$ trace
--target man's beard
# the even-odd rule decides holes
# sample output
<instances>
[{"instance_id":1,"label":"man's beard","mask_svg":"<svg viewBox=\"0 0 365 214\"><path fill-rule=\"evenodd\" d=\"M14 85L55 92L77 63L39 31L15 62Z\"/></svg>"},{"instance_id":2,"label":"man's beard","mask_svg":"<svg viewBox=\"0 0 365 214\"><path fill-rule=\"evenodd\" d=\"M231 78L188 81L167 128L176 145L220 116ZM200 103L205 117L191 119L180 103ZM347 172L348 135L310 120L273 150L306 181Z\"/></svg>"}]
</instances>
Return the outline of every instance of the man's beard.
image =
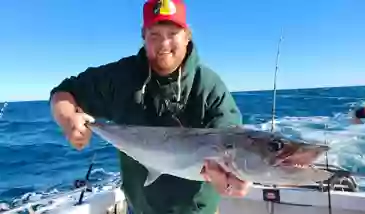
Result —
<instances>
[{"instance_id":1,"label":"man's beard","mask_svg":"<svg viewBox=\"0 0 365 214\"><path fill-rule=\"evenodd\" d=\"M177 59L165 59L153 58L155 59L150 59L149 61L153 70L157 73L163 76L163 75L167 75L175 71L180 65L182 61L183 60Z\"/></svg>"}]
</instances>

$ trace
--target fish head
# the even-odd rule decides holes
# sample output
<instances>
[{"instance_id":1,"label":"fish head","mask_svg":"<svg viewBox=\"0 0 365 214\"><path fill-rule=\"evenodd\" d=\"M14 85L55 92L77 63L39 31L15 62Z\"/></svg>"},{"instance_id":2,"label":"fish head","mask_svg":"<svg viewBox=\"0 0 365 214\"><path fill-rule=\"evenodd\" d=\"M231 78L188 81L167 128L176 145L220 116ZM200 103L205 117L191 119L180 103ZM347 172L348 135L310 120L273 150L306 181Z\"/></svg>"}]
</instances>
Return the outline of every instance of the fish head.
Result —
<instances>
[{"instance_id":1,"label":"fish head","mask_svg":"<svg viewBox=\"0 0 365 214\"><path fill-rule=\"evenodd\" d=\"M224 151L221 163L225 169L229 171L242 180L279 182L282 181L286 184L298 183L298 181L319 180L324 180L329 178L331 174L320 171L309 171L313 173L303 178L303 169L314 161L322 154L330 148L328 146L320 144L312 144L299 140L291 139L280 134L256 130L246 130L234 133L224 140Z\"/></svg>"}]
</instances>

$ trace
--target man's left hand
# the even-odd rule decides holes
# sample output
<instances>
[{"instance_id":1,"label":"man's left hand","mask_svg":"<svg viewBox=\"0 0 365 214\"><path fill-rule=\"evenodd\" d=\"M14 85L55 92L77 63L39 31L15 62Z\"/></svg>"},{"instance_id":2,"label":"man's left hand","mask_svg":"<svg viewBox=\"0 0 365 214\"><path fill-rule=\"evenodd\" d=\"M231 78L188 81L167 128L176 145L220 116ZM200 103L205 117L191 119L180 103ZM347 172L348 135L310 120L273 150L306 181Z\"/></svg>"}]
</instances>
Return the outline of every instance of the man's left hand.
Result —
<instances>
[{"instance_id":1,"label":"man's left hand","mask_svg":"<svg viewBox=\"0 0 365 214\"><path fill-rule=\"evenodd\" d=\"M205 180L211 183L220 194L226 196L232 196L241 197L245 196L248 192L250 185L251 187L251 182L248 182L240 180L235 176L231 173L227 172L215 162L213 161L206 161L206 162L201 173Z\"/></svg>"}]
</instances>

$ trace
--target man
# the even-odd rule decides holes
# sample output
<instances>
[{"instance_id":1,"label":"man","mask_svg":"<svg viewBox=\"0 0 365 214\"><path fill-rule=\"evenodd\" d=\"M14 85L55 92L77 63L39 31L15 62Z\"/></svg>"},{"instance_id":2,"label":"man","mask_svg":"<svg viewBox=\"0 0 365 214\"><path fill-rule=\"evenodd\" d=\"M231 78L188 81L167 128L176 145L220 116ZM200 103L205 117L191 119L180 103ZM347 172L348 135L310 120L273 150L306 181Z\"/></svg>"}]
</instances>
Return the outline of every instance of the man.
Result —
<instances>
[{"instance_id":1,"label":"man","mask_svg":"<svg viewBox=\"0 0 365 214\"><path fill-rule=\"evenodd\" d=\"M357 106L352 112L353 114L353 119L352 117L353 121L353 124L363 124L365 119L365 103L361 103L363 104Z\"/></svg>"},{"instance_id":2,"label":"man","mask_svg":"<svg viewBox=\"0 0 365 214\"><path fill-rule=\"evenodd\" d=\"M86 121L93 121L95 117L102 117L121 124L160 126L213 127L220 127L241 124L241 114L226 86L214 72L200 62L195 45L192 41L191 32L186 23L186 7L180 0L166 1L149 0L144 4L143 13L143 25L142 34L144 41L144 47L136 54L102 66L89 68L75 77L71 77L66 79L51 91L51 105L53 116L64 132L67 138L75 148L82 149L88 142L92 133L84 125ZM135 214L163 214L167 213L180 214L212 214L217 211L220 195L228 195L243 196L247 193L248 183L239 180L232 175L225 172L213 163L207 163L202 171L202 175L208 182L191 181L168 175L163 175L147 188L143 186L147 173L146 168L122 152L120 152L121 173L123 181L122 188L125 193L128 203Z\"/></svg>"}]
</instances>

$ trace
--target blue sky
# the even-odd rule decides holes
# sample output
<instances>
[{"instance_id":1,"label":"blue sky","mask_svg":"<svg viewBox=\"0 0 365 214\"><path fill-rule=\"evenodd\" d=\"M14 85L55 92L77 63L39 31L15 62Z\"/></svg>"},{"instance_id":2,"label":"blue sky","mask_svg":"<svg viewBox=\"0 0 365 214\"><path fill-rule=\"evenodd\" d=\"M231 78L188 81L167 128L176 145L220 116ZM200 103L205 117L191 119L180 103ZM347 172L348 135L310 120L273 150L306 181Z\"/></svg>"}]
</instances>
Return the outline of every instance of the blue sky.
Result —
<instances>
[{"instance_id":1,"label":"blue sky","mask_svg":"<svg viewBox=\"0 0 365 214\"><path fill-rule=\"evenodd\" d=\"M277 88L294 88L330 86L365 85L365 30L364 26L365 14L365 1L359 0L294 0L255 0L206 1L186 0L188 14L188 21L193 31L193 35L203 62L215 70L223 79L231 91L271 89L274 69L277 44L282 27L284 31L284 39L282 43ZM28 1L14 0L10 1L2 1L0 9L0 100L24 100L47 99L49 90L64 78L82 72L87 66L95 66L113 61L137 52L141 45L140 29L142 22L142 10L143 0L110 0L106 1L42 0Z\"/></svg>"}]
</instances>

